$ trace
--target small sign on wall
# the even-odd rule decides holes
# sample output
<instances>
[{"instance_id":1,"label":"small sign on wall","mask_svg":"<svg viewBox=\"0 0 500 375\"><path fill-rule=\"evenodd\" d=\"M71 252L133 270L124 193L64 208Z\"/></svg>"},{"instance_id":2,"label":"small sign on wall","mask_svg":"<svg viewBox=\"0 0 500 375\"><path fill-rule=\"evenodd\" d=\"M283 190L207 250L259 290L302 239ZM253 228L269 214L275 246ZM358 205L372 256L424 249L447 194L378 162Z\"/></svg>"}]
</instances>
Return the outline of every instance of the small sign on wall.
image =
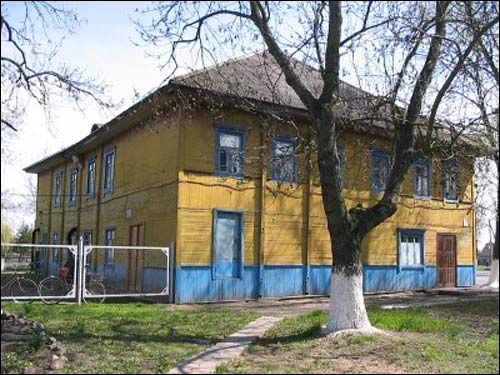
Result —
<instances>
[{"instance_id":1,"label":"small sign on wall","mask_svg":"<svg viewBox=\"0 0 500 375\"><path fill-rule=\"evenodd\" d=\"M133 218L132 217L132 209L129 208L125 210L125 215L127 219Z\"/></svg>"},{"instance_id":2,"label":"small sign on wall","mask_svg":"<svg viewBox=\"0 0 500 375\"><path fill-rule=\"evenodd\" d=\"M464 218L463 221L463 226L465 227L469 227L469 220L466 218Z\"/></svg>"}]
</instances>

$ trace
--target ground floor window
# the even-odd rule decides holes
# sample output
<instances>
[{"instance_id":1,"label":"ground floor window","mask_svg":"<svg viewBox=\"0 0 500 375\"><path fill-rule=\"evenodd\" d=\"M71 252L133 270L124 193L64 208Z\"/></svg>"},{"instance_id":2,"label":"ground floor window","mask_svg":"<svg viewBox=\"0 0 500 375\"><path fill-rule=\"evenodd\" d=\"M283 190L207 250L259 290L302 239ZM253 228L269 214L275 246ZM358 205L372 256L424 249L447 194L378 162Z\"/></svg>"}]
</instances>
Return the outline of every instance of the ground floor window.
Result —
<instances>
[{"instance_id":1,"label":"ground floor window","mask_svg":"<svg viewBox=\"0 0 500 375\"><path fill-rule=\"evenodd\" d=\"M399 267L420 267L424 265L424 231L412 229L413 230L399 229Z\"/></svg>"},{"instance_id":2,"label":"ground floor window","mask_svg":"<svg viewBox=\"0 0 500 375\"><path fill-rule=\"evenodd\" d=\"M113 265L115 256L114 255L114 248L112 247L106 247L104 253L104 259L105 265ZM107 228L105 232L105 246L111 246L114 244L115 238L115 228Z\"/></svg>"}]
</instances>

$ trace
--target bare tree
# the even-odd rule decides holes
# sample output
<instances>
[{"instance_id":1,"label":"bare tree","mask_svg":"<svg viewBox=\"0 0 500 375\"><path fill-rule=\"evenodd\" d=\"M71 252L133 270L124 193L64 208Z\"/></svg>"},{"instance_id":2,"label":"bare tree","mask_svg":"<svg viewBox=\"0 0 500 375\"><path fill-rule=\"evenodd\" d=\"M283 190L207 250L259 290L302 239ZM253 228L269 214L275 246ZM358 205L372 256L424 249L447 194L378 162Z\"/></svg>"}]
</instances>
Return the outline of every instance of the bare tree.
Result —
<instances>
[{"instance_id":1,"label":"bare tree","mask_svg":"<svg viewBox=\"0 0 500 375\"><path fill-rule=\"evenodd\" d=\"M84 71L57 61L57 57L63 38L58 41L54 31L62 31L66 34L72 34L80 23L78 16L74 11L64 9L50 2L45 1L5 2L1 4L1 108L2 133L5 128L15 132L24 116L26 106L32 99L46 111L50 111L51 102L56 98L70 99L77 107L83 98L92 98L99 106L107 107L111 105L111 101L105 96L105 85L93 77L87 77Z\"/></svg>"},{"instance_id":2,"label":"bare tree","mask_svg":"<svg viewBox=\"0 0 500 375\"><path fill-rule=\"evenodd\" d=\"M215 58L225 51L261 41L279 66L288 84L306 108L318 150L318 163L323 202L335 260L331 281L331 300L328 330L332 332L348 329L371 331L372 327L367 317L362 288L361 242L368 233L396 212L403 181L408 170L415 160L450 145L451 141L441 142L444 135L463 133L465 129L452 129L454 123L437 120L456 80L463 72L465 64L485 35L498 28L498 13L490 12L491 2L473 2L473 12L468 12L464 2L439 1L434 3L373 2L349 3L319 1L286 3L265 1L233 2L188 2L175 1L160 3L145 12L157 15L151 23L138 25L143 41L164 46L165 66L172 62L177 67L177 53L186 45L196 45L200 59ZM347 208L341 182L341 160L337 140L340 133L347 130L351 123L342 110L345 103L340 92L340 74L349 65L341 62L349 56L357 56L349 62L354 65L360 56L360 50L369 51L371 71L357 71L360 77L368 75L380 83L377 94L366 117L384 107L384 121L389 122L393 141L390 172L381 198L374 206ZM316 94L305 79L295 68L294 58L317 67L322 77L322 87Z\"/></svg>"}]
</instances>

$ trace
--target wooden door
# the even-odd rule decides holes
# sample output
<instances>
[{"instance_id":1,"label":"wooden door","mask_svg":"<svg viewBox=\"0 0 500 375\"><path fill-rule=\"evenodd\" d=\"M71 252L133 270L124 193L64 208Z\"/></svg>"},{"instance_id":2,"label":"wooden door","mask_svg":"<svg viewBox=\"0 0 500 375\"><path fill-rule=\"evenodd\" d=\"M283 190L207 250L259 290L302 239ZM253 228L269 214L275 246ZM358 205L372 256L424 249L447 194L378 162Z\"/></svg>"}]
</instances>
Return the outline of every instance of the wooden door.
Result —
<instances>
[{"instance_id":1,"label":"wooden door","mask_svg":"<svg viewBox=\"0 0 500 375\"><path fill-rule=\"evenodd\" d=\"M437 237L436 261L437 271L437 287L456 287L456 235L450 235L438 234Z\"/></svg>"},{"instance_id":2,"label":"wooden door","mask_svg":"<svg viewBox=\"0 0 500 375\"><path fill-rule=\"evenodd\" d=\"M144 250L130 249L128 256L128 291L139 293L143 291L143 278L144 256ZM137 225L130 226L129 239L129 246L144 246L144 224L139 224Z\"/></svg>"}]
</instances>

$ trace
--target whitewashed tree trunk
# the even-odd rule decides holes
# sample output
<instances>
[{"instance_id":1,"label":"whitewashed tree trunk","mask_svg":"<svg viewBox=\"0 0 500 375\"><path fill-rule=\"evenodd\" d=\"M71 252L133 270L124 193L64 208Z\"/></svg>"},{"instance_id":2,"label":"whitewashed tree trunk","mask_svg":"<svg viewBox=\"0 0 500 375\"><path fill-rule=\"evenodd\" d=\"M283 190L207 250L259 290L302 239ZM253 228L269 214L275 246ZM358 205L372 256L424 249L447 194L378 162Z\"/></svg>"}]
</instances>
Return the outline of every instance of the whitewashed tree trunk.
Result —
<instances>
[{"instance_id":1,"label":"whitewashed tree trunk","mask_svg":"<svg viewBox=\"0 0 500 375\"><path fill-rule=\"evenodd\" d=\"M490 271L489 278L488 282L486 286L491 288L498 289L499 287L499 259L493 259L493 260Z\"/></svg>"},{"instance_id":2,"label":"whitewashed tree trunk","mask_svg":"<svg viewBox=\"0 0 500 375\"><path fill-rule=\"evenodd\" d=\"M346 330L356 330L362 332L372 332L373 330L367 315L364 301L363 290L363 279L362 272L350 275L336 269L332 274L331 283L331 294L330 301L329 320L326 329L328 333L331 333Z\"/></svg>"}]
</instances>

